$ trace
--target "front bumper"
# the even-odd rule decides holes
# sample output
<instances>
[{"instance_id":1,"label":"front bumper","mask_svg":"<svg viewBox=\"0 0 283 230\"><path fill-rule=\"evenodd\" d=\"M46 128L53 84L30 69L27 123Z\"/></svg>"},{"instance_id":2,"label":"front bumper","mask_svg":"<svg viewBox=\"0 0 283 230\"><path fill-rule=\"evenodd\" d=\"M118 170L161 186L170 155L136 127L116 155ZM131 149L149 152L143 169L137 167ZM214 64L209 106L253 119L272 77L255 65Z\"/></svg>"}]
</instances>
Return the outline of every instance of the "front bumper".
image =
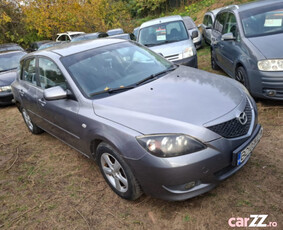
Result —
<instances>
[{"instance_id":1,"label":"front bumper","mask_svg":"<svg viewBox=\"0 0 283 230\"><path fill-rule=\"evenodd\" d=\"M173 61L173 63L181 65L189 66L191 67L198 68L198 66L197 55L194 55L194 56L187 58L186 58L179 60Z\"/></svg>"},{"instance_id":2,"label":"front bumper","mask_svg":"<svg viewBox=\"0 0 283 230\"><path fill-rule=\"evenodd\" d=\"M0 106L13 104L12 99L13 101L13 96L12 92L0 92Z\"/></svg>"},{"instance_id":3,"label":"front bumper","mask_svg":"<svg viewBox=\"0 0 283 230\"><path fill-rule=\"evenodd\" d=\"M268 99L279 100L283 100L283 72L265 72L254 69L252 69L248 71L250 90L252 95L256 97Z\"/></svg>"},{"instance_id":4,"label":"front bumper","mask_svg":"<svg viewBox=\"0 0 283 230\"><path fill-rule=\"evenodd\" d=\"M185 200L202 194L209 191L222 181L235 173L246 164L250 156L250 155L238 166L233 166L233 154L234 150L241 151L254 139L261 130L261 126L257 125L253 130L252 134L246 137L230 139L221 138L206 144L208 147L202 151L177 157L167 158L159 158L147 153L142 159L136 161L126 159L145 193L154 197L167 200ZM189 187L193 184L193 187Z\"/></svg>"},{"instance_id":5,"label":"front bumper","mask_svg":"<svg viewBox=\"0 0 283 230\"><path fill-rule=\"evenodd\" d=\"M198 49L202 47L202 40L197 40L199 41L193 42L197 50Z\"/></svg>"}]
</instances>

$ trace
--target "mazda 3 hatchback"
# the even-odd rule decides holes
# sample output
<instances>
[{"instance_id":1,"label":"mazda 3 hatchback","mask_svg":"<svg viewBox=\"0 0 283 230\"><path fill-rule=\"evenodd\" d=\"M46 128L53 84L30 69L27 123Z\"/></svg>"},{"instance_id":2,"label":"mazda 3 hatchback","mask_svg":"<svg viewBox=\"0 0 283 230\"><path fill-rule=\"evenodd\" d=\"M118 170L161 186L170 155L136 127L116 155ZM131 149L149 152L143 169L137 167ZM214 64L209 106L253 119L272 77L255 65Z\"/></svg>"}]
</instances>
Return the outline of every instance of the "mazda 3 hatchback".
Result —
<instances>
[{"instance_id":1,"label":"mazda 3 hatchback","mask_svg":"<svg viewBox=\"0 0 283 230\"><path fill-rule=\"evenodd\" d=\"M135 200L143 193L159 198L170 200L182 200L202 194L214 188L218 183L236 172L247 163L253 150L261 138L262 130L258 123L256 104L243 86L234 80L188 67L175 65L147 48L134 42L120 39L102 39L65 44L28 54L21 61L21 69L16 81L11 85L16 103L30 132L39 134L45 131L56 137L88 157L96 160L105 179L114 192L126 199Z\"/></svg>"}]
</instances>

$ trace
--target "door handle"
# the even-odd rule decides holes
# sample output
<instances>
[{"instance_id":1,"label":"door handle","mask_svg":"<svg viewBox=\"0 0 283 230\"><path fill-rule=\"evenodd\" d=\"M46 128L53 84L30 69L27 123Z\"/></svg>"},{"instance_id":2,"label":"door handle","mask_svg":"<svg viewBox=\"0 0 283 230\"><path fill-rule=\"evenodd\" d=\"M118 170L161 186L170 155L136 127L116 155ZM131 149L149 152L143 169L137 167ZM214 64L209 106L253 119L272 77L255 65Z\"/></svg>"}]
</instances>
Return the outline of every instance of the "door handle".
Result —
<instances>
[{"instance_id":1,"label":"door handle","mask_svg":"<svg viewBox=\"0 0 283 230\"><path fill-rule=\"evenodd\" d=\"M24 96L24 92L21 88L19 91L20 96Z\"/></svg>"},{"instance_id":2,"label":"door handle","mask_svg":"<svg viewBox=\"0 0 283 230\"><path fill-rule=\"evenodd\" d=\"M43 99L38 99L38 103L39 102L41 106L45 106L46 105L46 101Z\"/></svg>"}]
</instances>

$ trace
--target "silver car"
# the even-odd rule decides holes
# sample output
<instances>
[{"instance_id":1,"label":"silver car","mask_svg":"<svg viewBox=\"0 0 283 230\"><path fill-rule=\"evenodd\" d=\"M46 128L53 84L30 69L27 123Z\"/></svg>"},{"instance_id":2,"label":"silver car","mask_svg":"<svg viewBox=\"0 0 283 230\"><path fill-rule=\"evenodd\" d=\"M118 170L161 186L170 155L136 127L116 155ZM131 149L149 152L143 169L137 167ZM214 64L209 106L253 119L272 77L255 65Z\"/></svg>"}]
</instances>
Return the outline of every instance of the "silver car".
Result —
<instances>
[{"instance_id":1,"label":"silver car","mask_svg":"<svg viewBox=\"0 0 283 230\"><path fill-rule=\"evenodd\" d=\"M21 61L21 70L12 88L16 103L29 130L36 135L46 131L56 137L88 157L96 160L105 179L114 192L123 198L131 200L137 199L143 192L154 197L170 200L184 200L204 193L212 189L221 181L232 175L247 163L255 146L261 138L262 130L257 121L257 109L254 101L243 86L235 80L187 67L175 65L148 49L132 41L102 38L97 40L69 43L28 54Z\"/></svg>"},{"instance_id":2,"label":"silver car","mask_svg":"<svg viewBox=\"0 0 283 230\"><path fill-rule=\"evenodd\" d=\"M150 49L163 56L168 60L173 62L176 64L181 64L197 68L197 56L196 49L188 32L184 24L182 17L178 15L174 16L170 16L156 19L145 22L140 27L138 36L137 41L145 46L149 47Z\"/></svg>"},{"instance_id":3,"label":"silver car","mask_svg":"<svg viewBox=\"0 0 283 230\"><path fill-rule=\"evenodd\" d=\"M219 11L223 9L224 8L220 8L213 10L206 13L205 13L203 21L203 23L198 26L201 29L203 38L204 40L207 44L211 44L211 32L216 16Z\"/></svg>"}]
</instances>

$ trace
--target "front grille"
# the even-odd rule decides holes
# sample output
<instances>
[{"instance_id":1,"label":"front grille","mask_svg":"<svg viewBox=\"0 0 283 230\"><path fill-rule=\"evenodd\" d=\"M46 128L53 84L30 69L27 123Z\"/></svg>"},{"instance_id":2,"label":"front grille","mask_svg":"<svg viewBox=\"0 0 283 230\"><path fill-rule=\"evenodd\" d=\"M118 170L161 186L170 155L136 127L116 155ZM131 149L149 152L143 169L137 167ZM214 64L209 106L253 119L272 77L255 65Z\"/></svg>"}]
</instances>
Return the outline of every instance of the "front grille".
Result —
<instances>
[{"instance_id":1,"label":"front grille","mask_svg":"<svg viewBox=\"0 0 283 230\"><path fill-rule=\"evenodd\" d=\"M170 61L178 60L179 58L179 54L174 54L176 55L165 56L166 59Z\"/></svg>"},{"instance_id":2,"label":"front grille","mask_svg":"<svg viewBox=\"0 0 283 230\"><path fill-rule=\"evenodd\" d=\"M242 125L238 119L239 118L235 118L223 123L208 127L207 128L223 137L228 138L233 138L245 135L247 134L251 124L252 118L252 111L249 103L248 100L247 101L244 111L246 113L247 117L247 121L245 125Z\"/></svg>"}]
</instances>

